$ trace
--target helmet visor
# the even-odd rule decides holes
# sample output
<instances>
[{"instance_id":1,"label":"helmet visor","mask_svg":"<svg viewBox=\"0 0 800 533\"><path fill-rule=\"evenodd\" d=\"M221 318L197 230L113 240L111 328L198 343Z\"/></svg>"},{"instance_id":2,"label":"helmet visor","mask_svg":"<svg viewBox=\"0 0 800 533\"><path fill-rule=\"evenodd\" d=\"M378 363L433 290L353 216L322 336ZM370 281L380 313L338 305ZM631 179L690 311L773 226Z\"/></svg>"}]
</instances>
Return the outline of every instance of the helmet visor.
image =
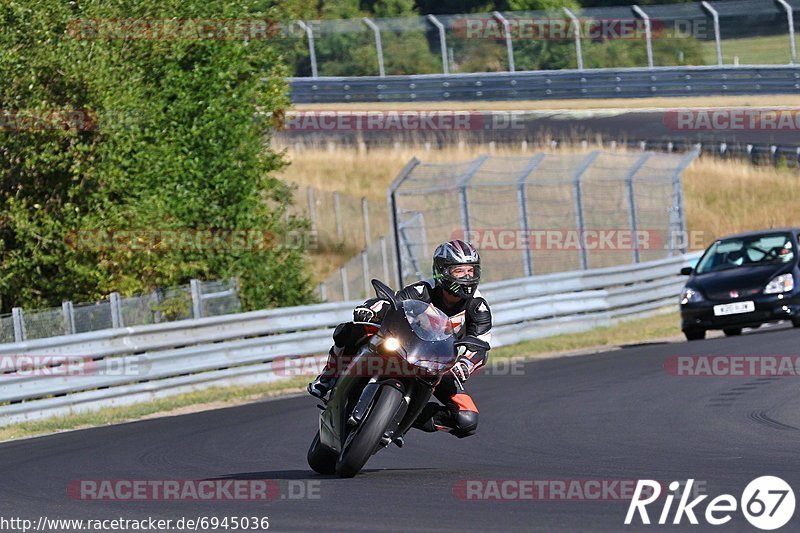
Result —
<instances>
[{"instance_id":1,"label":"helmet visor","mask_svg":"<svg viewBox=\"0 0 800 533\"><path fill-rule=\"evenodd\" d=\"M466 264L464 265L453 265L446 267L444 271L445 275L451 279L465 282L474 281L480 281L480 265Z\"/></svg>"}]
</instances>

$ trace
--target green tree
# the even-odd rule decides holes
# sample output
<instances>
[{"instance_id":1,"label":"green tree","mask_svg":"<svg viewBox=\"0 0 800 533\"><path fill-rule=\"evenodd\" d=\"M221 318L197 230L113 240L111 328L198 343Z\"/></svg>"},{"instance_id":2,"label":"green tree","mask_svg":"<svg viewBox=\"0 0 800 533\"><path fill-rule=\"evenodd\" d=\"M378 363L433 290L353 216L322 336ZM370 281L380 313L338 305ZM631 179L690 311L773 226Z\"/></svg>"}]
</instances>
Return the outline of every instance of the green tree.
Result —
<instances>
[{"instance_id":1,"label":"green tree","mask_svg":"<svg viewBox=\"0 0 800 533\"><path fill-rule=\"evenodd\" d=\"M76 20L154 18L279 19L285 15L275 9L257 8L245 0L121 0L112 4L98 0L67 4L58 0L33 0L25 2L7 2L0 6L0 78L0 105L7 116L61 110L84 110L97 124L35 131L7 126L0 134L3 156L0 160L0 254L0 290L3 312L11 307L56 305L65 299L96 300L114 289L127 294L187 282L191 277L214 279L240 276L247 309L309 302L312 287L303 271L304 249L279 244L306 222L282 216L292 192L272 174L285 163L268 145L269 123L255 119L257 111L280 111L289 105L281 57L269 39L198 39L187 20L182 34L156 39L94 39L77 30ZM96 230L154 230L259 230L270 236L273 245L258 251L173 247L164 251L139 250L126 246L76 246L75 237Z\"/></svg>"}]
</instances>

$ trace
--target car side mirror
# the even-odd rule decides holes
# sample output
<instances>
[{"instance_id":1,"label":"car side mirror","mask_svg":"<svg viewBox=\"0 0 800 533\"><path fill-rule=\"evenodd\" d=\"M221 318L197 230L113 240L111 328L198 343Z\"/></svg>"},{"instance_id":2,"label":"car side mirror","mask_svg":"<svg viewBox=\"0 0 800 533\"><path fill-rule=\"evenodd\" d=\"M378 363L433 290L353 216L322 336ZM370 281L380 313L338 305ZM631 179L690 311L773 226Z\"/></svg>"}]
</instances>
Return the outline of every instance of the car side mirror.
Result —
<instances>
[{"instance_id":1,"label":"car side mirror","mask_svg":"<svg viewBox=\"0 0 800 533\"><path fill-rule=\"evenodd\" d=\"M381 299L385 299L391 303L393 309L399 309L399 305L394 292L391 288L376 278L371 280L372 285L376 292L377 297Z\"/></svg>"},{"instance_id":2,"label":"car side mirror","mask_svg":"<svg viewBox=\"0 0 800 533\"><path fill-rule=\"evenodd\" d=\"M457 348L461 346L466 347L470 351L490 350L490 345L486 342L474 336L468 335L462 339L454 342L454 346Z\"/></svg>"},{"instance_id":3,"label":"car side mirror","mask_svg":"<svg viewBox=\"0 0 800 533\"><path fill-rule=\"evenodd\" d=\"M681 268L680 273L682 275L690 275L692 274L694 269L691 267L688 266L686 267Z\"/></svg>"}]
</instances>

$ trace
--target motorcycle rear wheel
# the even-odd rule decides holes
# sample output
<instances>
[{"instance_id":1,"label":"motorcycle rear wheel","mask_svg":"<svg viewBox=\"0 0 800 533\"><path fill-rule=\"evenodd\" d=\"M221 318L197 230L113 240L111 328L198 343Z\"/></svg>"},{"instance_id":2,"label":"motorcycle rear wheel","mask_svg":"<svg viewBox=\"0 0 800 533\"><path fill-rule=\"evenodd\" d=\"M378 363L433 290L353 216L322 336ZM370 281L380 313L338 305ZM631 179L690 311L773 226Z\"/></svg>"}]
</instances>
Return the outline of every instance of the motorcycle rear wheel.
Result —
<instances>
[{"instance_id":1,"label":"motorcycle rear wheel","mask_svg":"<svg viewBox=\"0 0 800 533\"><path fill-rule=\"evenodd\" d=\"M336 463L335 469L337 476L349 478L359 473L378 445L387 427L391 422L400 405L404 401L402 392L393 387L383 386L371 409L358 427L353 430L356 434L350 436Z\"/></svg>"}]
</instances>

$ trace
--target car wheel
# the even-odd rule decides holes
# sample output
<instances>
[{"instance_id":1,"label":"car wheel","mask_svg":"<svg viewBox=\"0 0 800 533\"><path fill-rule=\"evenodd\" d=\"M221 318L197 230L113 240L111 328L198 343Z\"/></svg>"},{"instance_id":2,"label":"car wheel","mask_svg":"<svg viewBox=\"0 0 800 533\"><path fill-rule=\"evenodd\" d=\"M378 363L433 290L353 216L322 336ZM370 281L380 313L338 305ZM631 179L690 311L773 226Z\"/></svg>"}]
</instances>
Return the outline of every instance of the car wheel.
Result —
<instances>
[{"instance_id":1,"label":"car wheel","mask_svg":"<svg viewBox=\"0 0 800 533\"><path fill-rule=\"evenodd\" d=\"M800 328L800 318L794 318L791 320L793 327L798 328Z\"/></svg>"},{"instance_id":2,"label":"car wheel","mask_svg":"<svg viewBox=\"0 0 800 533\"><path fill-rule=\"evenodd\" d=\"M696 329L692 330L682 330L685 336L688 341L699 340L705 339L706 331L701 329Z\"/></svg>"},{"instance_id":3,"label":"car wheel","mask_svg":"<svg viewBox=\"0 0 800 533\"><path fill-rule=\"evenodd\" d=\"M724 328L723 331L726 336L736 336L741 335L742 331L743 328L739 327L740 328Z\"/></svg>"}]
</instances>

